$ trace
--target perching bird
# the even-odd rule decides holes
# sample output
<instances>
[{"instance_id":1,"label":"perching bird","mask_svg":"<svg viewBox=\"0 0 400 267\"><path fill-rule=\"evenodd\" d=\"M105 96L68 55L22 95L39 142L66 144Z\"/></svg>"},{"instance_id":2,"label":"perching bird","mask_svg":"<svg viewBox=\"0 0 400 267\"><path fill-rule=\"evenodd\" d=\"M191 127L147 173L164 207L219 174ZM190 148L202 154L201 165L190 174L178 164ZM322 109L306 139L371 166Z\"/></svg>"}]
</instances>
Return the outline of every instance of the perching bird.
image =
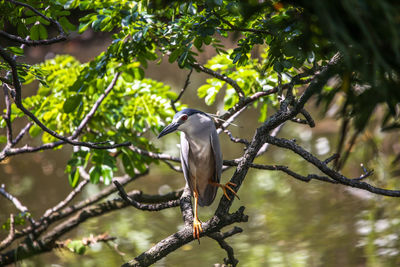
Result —
<instances>
[{"instance_id":1,"label":"perching bird","mask_svg":"<svg viewBox=\"0 0 400 267\"><path fill-rule=\"evenodd\" d=\"M236 196L235 192L229 185L237 186L230 182L224 185L220 184L223 160L218 136L213 119L208 115L201 111L193 109L185 109L175 114L172 123L165 127L158 136L158 138L177 130L181 132L181 164L185 179L191 190L194 202L193 236L198 239L202 229L201 222L198 218L197 211L197 203L201 206L207 206L211 205L215 198L218 186L222 188L225 196L229 199L225 189L231 190Z\"/></svg>"}]
</instances>

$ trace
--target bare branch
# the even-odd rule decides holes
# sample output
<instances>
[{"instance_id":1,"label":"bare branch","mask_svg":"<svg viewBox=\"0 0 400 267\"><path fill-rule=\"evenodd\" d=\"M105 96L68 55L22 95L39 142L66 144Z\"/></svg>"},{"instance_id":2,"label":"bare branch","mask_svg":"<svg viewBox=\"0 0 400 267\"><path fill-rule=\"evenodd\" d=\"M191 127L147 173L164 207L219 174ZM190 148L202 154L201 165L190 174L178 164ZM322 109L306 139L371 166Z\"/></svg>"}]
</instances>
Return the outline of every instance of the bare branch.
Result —
<instances>
[{"instance_id":1,"label":"bare branch","mask_svg":"<svg viewBox=\"0 0 400 267\"><path fill-rule=\"evenodd\" d=\"M122 199L131 205L138 209L148 211L157 211L162 210L168 208L180 206L179 205L180 202L179 199L169 201L155 204L146 204L140 203L129 197L126 193L122 185L116 180L112 181L116 187L117 188Z\"/></svg>"},{"instance_id":2,"label":"bare branch","mask_svg":"<svg viewBox=\"0 0 400 267\"><path fill-rule=\"evenodd\" d=\"M257 157L258 157L265 153L269 148L270 144L266 143L264 143L257 153L256 156ZM272 131L270 135L273 136L277 136L278 134L281 130L284 125L284 123L280 125L274 129Z\"/></svg>"},{"instance_id":3,"label":"bare branch","mask_svg":"<svg viewBox=\"0 0 400 267\"><path fill-rule=\"evenodd\" d=\"M6 148L8 148L12 146L13 140L12 133L11 114L11 106L10 99L8 91L8 86L7 84L3 84L3 91L5 100L6 110L6 114L3 114L3 119L5 120L7 129L7 143Z\"/></svg>"},{"instance_id":4,"label":"bare branch","mask_svg":"<svg viewBox=\"0 0 400 267\"><path fill-rule=\"evenodd\" d=\"M234 88L240 99L242 99L245 97L244 93L239 85L232 79L227 76L224 75L207 68L200 64L196 62L192 62L194 63L191 63L191 66L197 70L208 74L220 80L224 81L229 84Z\"/></svg>"},{"instance_id":5,"label":"bare branch","mask_svg":"<svg viewBox=\"0 0 400 267\"><path fill-rule=\"evenodd\" d=\"M334 154L328 158L323 161L324 164L328 164L329 163L333 160L337 159L339 156L339 154L335 154L337 153Z\"/></svg>"},{"instance_id":6,"label":"bare branch","mask_svg":"<svg viewBox=\"0 0 400 267\"><path fill-rule=\"evenodd\" d=\"M110 241L113 241L117 239L118 238L110 236L106 233L101 234L96 236L91 235L88 237L86 237L82 238L82 241L83 245L88 246L101 242L105 242L106 243ZM56 243L56 247L59 248L67 248L68 246L68 245L71 241L72 240L68 239L64 241L57 241Z\"/></svg>"},{"instance_id":7,"label":"bare branch","mask_svg":"<svg viewBox=\"0 0 400 267\"><path fill-rule=\"evenodd\" d=\"M269 31L257 29L245 28L238 27L226 20L217 13L215 12L212 13L221 21L225 24L229 26L229 28L218 28L218 30L225 31L232 31L245 32L249 32L261 34L271 34Z\"/></svg>"},{"instance_id":8,"label":"bare branch","mask_svg":"<svg viewBox=\"0 0 400 267\"><path fill-rule=\"evenodd\" d=\"M30 122L22 129L21 130L17 136L13 141L12 143L12 147L16 145L29 130L33 125L34 124ZM1 158L0 160L1 162Z\"/></svg>"},{"instance_id":9,"label":"bare branch","mask_svg":"<svg viewBox=\"0 0 400 267\"><path fill-rule=\"evenodd\" d=\"M123 267L134 266L138 266L142 267L150 265L172 252L186 244L194 240L191 226L184 226L186 227L177 232L162 240L155 245L150 249L140 255L134 259L122 265ZM215 216L208 221L202 224L203 230L200 236L204 236L214 232L216 232L226 226L236 222L246 222L249 218L243 214L244 210L244 207L240 207L239 210L232 214L228 214L222 217Z\"/></svg>"},{"instance_id":10,"label":"bare branch","mask_svg":"<svg viewBox=\"0 0 400 267\"><path fill-rule=\"evenodd\" d=\"M353 178L353 180L357 180L359 181L364 179L372 175L374 171L373 170L369 170L369 172L361 162L360 166L362 169L364 173L364 174L359 177L355 178Z\"/></svg>"},{"instance_id":11,"label":"bare branch","mask_svg":"<svg viewBox=\"0 0 400 267\"><path fill-rule=\"evenodd\" d=\"M0 251L7 247L11 244L14 239L15 235L14 214L10 214L10 227L8 236L0 243Z\"/></svg>"},{"instance_id":12,"label":"bare branch","mask_svg":"<svg viewBox=\"0 0 400 267\"><path fill-rule=\"evenodd\" d=\"M232 142L245 144L247 147L250 143L249 141L245 139L239 138L234 137L230 131L226 129L224 131L229 137Z\"/></svg>"},{"instance_id":13,"label":"bare branch","mask_svg":"<svg viewBox=\"0 0 400 267\"><path fill-rule=\"evenodd\" d=\"M102 102L108 95L114 87L121 73L119 72L114 75L114 76L112 80L108 86L105 90L96 101L93 106L92 108L82 121L75 131L71 136L69 139L74 139L78 137L82 131L83 129L94 115L97 110Z\"/></svg>"},{"instance_id":14,"label":"bare branch","mask_svg":"<svg viewBox=\"0 0 400 267\"><path fill-rule=\"evenodd\" d=\"M336 181L341 184L365 190L375 194L396 197L400 197L400 190L391 190L379 188L373 186L365 182L359 181L362 176L357 179L351 179L347 178L338 172L330 168L323 162L318 159L313 155L292 141L269 136L265 136L268 143L291 150L315 166L324 173L330 178Z\"/></svg>"},{"instance_id":15,"label":"bare branch","mask_svg":"<svg viewBox=\"0 0 400 267\"><path fill-rule=\"evenodd\" d=\"M5 186L3 183L0 188L0 194L13 203L13 204L17 209L23 213L24 213L28 214L27 218L33 225L35 222L31 216L30 216L28 208L21 203L16 197L5 191Z\"/></svg>"},{"instance_id":16,"label":"bare branch","mask_svg":"<svg viewBox=\"0 0 400 267\"><path fill-rule=\"evenodd\" d=\"M67 40L67 36L66 34L62 34L57 36L53 38L41 40L30 40L24 39L19 36L13 35L8 33L1 30L0 31L0 36L1 36L10 40L30 46L47 45L53 44L56 43Z\"/></svg>"},{"instance_id":17,"label":"bare branch","mask_svg":"<svg viewBox=\"0 0 400 267\"><path fill-rule=\"evenodd\" d=\"M262 97L273 94L277 92L278 92L278 87L274 87L274 88L268 90L255 93L249 97L247 97L242 101L240 101L227 111L227 112L220 116L221 121L217 123L217 128L221 127L221 124L222 126L224 120L227 120L233 116L238 112L241 112L242 109L254 102Z\"/></svg>"},{"instance_id":18,"label":"bare branch","mask_svg":"<svg viewBox=\"0 0 400 267\"><path fill-rule=\"evenodd\" d=\"M89 181L86 179L82 181L68 194L68 195L65 199L59 202L58 204L51 208L46 210L46 211L43 216L43 217L47 217L51 215L51 214L60 210L65 207L68 203L70 203L77 194L80 193L83 188L87 185Z\"/></svg>"},{"instance_id":19,"label":"bare branch","mask_svg":"<svg viewBox=\"0 0 400 267\"><path fill-rule=\"evenodd\" d=\"M311 128L315 127L315 123L313 119L309 113L304 109L304 108L300 110L300 112L305 118L308 124Z\"/></svg>"},{"instance_id":20,"label":"bare branch","mask_svg":"<svg viewBox=\"0 0 400 267\"><path fill-rule=\"evenodd\" d=\"M308 124L307 120L302 119L298 118L292 118L291 121L296 123L303 124Z\"/></svg>"},{"instance_id":21,"label":"bare branch","mask_svg":"<svg viewBox=\"0 0 400 267\"><path fill-rule=\"evenodd\" d=\"M239 261L234 257L234 253L233 249L225 240L226 238L238 233L241 233L243 230L240 228L235 226L233 229L227 232L223 233L219 232L215 232L208 235L210 237L217 241L221 248L225 250L227 253L228 258L224 259L224 263L229 265L229 264L233 266L233 267L237 265Z\"/></svg>"},{"instance_id":22,"label":"bare branch","mask_svg":"<svg viewBox=\"0 0 400 267\"><path fill-rule=\"evenodd\" d=\"M193 69L190 69L190 70L186 78L185 83L178 96L175 100L171 100L171 105L175 112L177 112L177 110L175 106L175 103L180 100L180 99L190 83L190 78L193 71Z\"/></svg>"}]
</instances>

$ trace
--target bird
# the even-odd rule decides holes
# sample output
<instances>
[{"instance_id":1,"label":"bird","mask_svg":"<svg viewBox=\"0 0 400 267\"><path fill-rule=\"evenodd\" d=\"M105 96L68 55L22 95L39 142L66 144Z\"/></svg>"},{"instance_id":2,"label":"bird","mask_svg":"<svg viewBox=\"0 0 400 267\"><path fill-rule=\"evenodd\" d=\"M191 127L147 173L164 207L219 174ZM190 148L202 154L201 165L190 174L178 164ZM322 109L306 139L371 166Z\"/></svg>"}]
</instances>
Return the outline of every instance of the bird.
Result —
<instances>
[{"instance_id":1,"label":"bird","mask_svg":"<svg viewBox=\"0 0 400 267\"><path fill-rule=\"evenodd\" d=\"M224 185L220 184L223 162L219 139L213 119L206 113L195 109L187 108L176 113L173 118L172 122L168 125L158 134L158 139L170 133L177 131L181 131L180 142L180 152L181 164L185 180L191 191L194 201L193 232L193 237L199 240L202 229L201 222L198 217L198 205L203 206L208 206L212 204L215 198L218 187L222 188L224 195L230 200L226 190L230 190L238 198L236 193L230 186L236 186L236 184L229 182Z\"/></svg>"}]
</instances>

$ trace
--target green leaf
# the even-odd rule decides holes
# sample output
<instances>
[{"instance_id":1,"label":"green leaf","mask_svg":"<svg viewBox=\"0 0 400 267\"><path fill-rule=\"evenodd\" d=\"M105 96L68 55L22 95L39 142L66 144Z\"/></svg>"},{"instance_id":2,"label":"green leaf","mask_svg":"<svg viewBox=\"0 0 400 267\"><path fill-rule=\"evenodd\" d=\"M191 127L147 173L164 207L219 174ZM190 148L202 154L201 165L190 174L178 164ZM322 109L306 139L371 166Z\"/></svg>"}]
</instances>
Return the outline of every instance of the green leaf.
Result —
<instances>
[{"instance_id":1,"label":"green leaf","mask_svg":"<svg viewBox=\"0 0 400 267\"><path fill-rule=\"evenodd\" d=\"M112 168L106 165L102 165L101 170L102 168L101 172L103 179L104 184L107 185L111 184L111 183L113 176L113 172Z\"/></svg>"},{"instance_id":2,"label":"green leaf","mask_svg":"<svg viewBox=\"0 0 400 267\"><path fill-rule=\"evenodd\" d=\"M85 253L86 249L86 247L81 240L72 240L74 241L70 241L67 246L70 250L71 251L78 254L83 255Z\"/></svg>"},{"instance_id":3,"label":"green leaf","mask_svg":"<svg viewBox=\"0 0 400 267\"><path fill-rule=\"evenodd\" d=\"M38 136L42 131L42 129L38 126L36 124L34 125L29 129L29 134L32 135L30 136L34 138Z\"/></svg>"},{"instance_id":4,"label":"green leaf","mask_svg":"<svg viewBox=\"0 0 400 267\"><path fill-rule=\"evenodd\" d=\"M76 30L76 26L70 23L70 21L65 17L61 17L59 20L59 21L63 28L68 30L72 31Z\"/></svg>"},{"instance_id":5,"label":"green leaf","mask_svg":"<svg viewBox=\"0 0 400 267\"><path fill-rule=\"evenodd\" d=\"M94 184L96 184L100 181L101 173L102 175L102 170L100 166L96 165L91 168L89 172L90 176L90 182Z\"/></svg>"},{"instance_id":6,"label":"green leaf","mask_svg":"<svg viewBox=\"0 0 400 267\"><path fill-rule=\"evenodd\" d=\"M18 47L10 46L12 47L9 47L5 48L9 51L10 51L16 55L21 56L24 54L24 50L22 48Z\"/></svg>"},{"instance_id":7,"label":"green leaf","mask_svg":"<svg viewBox=\"0 0 400 267\"><path fill-rule=\"evenodd\" d=\"M80 176L79 172L75 167L71 173L69 173L68 178L69 183L71 186L71 187L75 188L78 183Z\"/></svg>"},{"instance_id":8,"label":"green leaf","mask_svg":"<svg viewBox=\"0 0 400 267\"><path fill-rule=\"evenodd\" d=\"M82 95L78 95L80 94L69 97L66 101L65 101L63 105L63 109L65 113L70 113L72 112L81 104L82 100Z\"/></svg>"},{"instance_id":9,"label":"green leaf","mask_svg":"<svg viewBox=\"0 0 400 267\"><path fill-rule=\"evenodd\" d=\"M132 152L124 149L123 151L122 158L122 162L126 173L132 177L136 176L135 175L134 168L133 159L131 155Z\"/></svg>"},{"instance_id":10,"label":"green leaf","mask_svg":"<svg viewBox=\"0 0 400 267\"><path fill-rule=\"evenodd\" d=\"M91 21L90 21L86 23L82 23L79 25L78 32L79 34L80 32L80 34L87 30L90 26L91 25Z\"/></svg>"},{"instance_id":11,"label":"green leaf","mask_svg":"<svg viewBox=\"0 0 400 267\"><path fill-rule=\"evenodd\" d=\"M39 34L39 38L43 40L48 38L48 36L47 29L41 24L39 24L38 27Z\"/></svg>"},{"instance_id":12,"label":"green leaf","mask_svg":"<svg viewBox=\"0 0 400 267\"><path fill-rule=\"evenodd\" d=\"M173 51L170 55L168 59L169 62L172 63L175 61L176 61L176 60L181 53L181 50L177 49Z\"/></svg>"},{"instance_id":13,"label":"green leaf","mask_svg":"<svg viewBox=\"0 0 400 267\"><path fill-rule=\"evenodd\" d=\"M2 135L0 137L0 143L6 143L7 141L7 137Z\"/></svg>"},{"instance_id":14,"label":"green leaf","mask_svg":"<svg viewBox=\"0 0 400 267\"><path fill-rule=\"evenodd\" d=\"M134 78L131 73L123 72L125 73L121 73L123 74L121 75L124 80L129 83L132 83L134 80Z\"/></svg>"},{"instance_id":15,"label":"green leaf","mask_svg":"<svg viewBox=\"0 0 400 267\"><path fill-rule=\"evenodd\" d=\"M201 38L196 38L194 42L194 46L199 50L200 50L203 42Z\"/></svg>"},{"instance_id":16,"label":"green leaf","mask_svg":"<svg viewBox=\"0 0 400 267\"><path fill-rule=\"evenodd\" d=\"M178 64L180 68L181 66L181 68L185 66L183 65L185 65L188 54L188 50L187 50L179 57Z\"/></svg>"},{"instance_id":17,"label":"green leaf","mask_svg":"<svg viewBox=\"0 0 400 267\"><path fill-rule=\"evenodd\" d=\"M39 25L33 25L30 30L30 38L33 40L39 40L40 36L39 29Z\"/></svg>"}]
</instances>

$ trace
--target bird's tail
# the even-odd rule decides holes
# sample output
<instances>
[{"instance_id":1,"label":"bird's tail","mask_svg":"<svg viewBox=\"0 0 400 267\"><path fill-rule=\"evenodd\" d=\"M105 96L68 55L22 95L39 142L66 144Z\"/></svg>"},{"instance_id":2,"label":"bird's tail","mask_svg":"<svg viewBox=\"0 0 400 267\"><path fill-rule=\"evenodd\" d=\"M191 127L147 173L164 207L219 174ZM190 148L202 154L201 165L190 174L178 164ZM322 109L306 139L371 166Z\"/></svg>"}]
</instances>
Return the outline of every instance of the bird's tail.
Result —
<instances>
[{"instance_id":1,"label":"bird's tail","mask_svg":"<svg viewBox=\"0 0 400 267\"><path fill-rule=\"evenodd\" d=\"M208 184L205 189L202 195L199 195L198 202L199 205L202 206L208 206L212 204L215 198L217 192L218 186L215 186L211 184Z\"/></svg>"}]
</instances>

